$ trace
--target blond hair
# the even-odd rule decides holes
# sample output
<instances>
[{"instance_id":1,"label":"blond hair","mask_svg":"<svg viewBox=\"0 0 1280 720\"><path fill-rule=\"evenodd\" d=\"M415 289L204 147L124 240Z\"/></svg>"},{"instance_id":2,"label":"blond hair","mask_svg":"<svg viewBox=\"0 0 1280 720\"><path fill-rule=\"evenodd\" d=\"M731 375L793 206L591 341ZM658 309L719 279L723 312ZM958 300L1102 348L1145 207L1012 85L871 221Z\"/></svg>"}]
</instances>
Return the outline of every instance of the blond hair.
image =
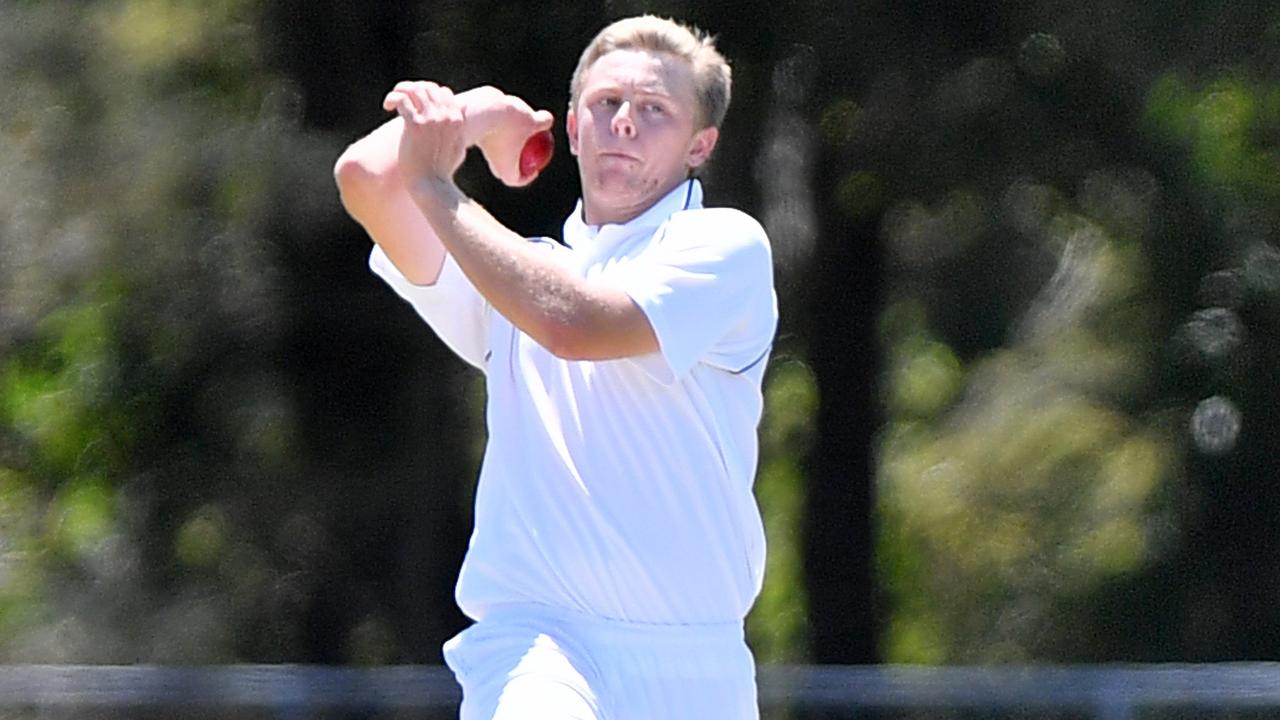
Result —
<instances>
[{"instance_id":1,"label":"blond hair","mask_svg":"<svg viewBox=\"0 0 1280 720\"><path fill-rule=\"evenodd\" d=\"M645 15L619 20L607 26L596 35L583 52L572 77L570 88L570 109L575 109L580 95L586 72L601 56L616 50L639 50L667 54L686 62L693 71L696 97L700 108L699 118L703 127L720 127L728 108L731 88L731 73L728 63L714 45L714 39L700 30L671 20L650 15Z\"/></svg>"}]
</instances>

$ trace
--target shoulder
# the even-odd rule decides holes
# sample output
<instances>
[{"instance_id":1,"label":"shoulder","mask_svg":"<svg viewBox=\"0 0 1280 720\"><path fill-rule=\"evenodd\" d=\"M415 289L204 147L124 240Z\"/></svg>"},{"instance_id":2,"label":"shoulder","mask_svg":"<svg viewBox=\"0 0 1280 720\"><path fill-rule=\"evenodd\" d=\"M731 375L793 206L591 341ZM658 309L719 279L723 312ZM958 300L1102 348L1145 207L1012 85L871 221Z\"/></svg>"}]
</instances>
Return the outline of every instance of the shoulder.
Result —
<instances>
[{"instance_id":1,"label":"shoulder","mask_svg":"<svg viewBox=\"0 0 1280 720\"><path fill-rule=\"evenodd\" d=\"M683 231L694 230L708 230L721 237L736 237L768 243L767 235L763 227L754 217L737 209L716 207L684 210L674 213L668 222L671 229Z\"/></svg>"},{"instance_id":2,"label":"shoulder","mask_svg":"<svg viewBox=\"0 0 1280 720\"><path fill-rule=\"evenodd\" d=\"M721 255L755 259L760 262L771 263L771 247L766 231L756 219L747 213L731 208L700 208L675 212L667 222L662 244L670 244L680 249L709 251Z\"/></svg>"}]
</instances>

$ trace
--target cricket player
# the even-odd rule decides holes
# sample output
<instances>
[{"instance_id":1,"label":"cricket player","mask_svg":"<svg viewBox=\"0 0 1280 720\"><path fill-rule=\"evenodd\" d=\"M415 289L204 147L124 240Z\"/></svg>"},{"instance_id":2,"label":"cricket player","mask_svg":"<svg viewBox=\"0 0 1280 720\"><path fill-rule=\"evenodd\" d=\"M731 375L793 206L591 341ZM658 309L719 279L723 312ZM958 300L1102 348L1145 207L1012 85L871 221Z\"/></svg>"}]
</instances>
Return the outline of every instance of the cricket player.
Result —
<instances>
[{"instance_id":1,"label":"cricket player","mask_svg":"<svg viewBox=\"0 0 1280 720\"><path fill-rule=\"evenodd\" d=\"M448 346L486 376L488 440L477 489L475 526L456 589L457 602L475 623L445 645L444 656L463 689L462 719L698 720L758 717L754 663L743 636L743 621L761 587L765 553L762 523L752 491L762 404L761 385L777 322L770 244L759 222L737 210L705 207L696 171L711 157L730 98L730 68L707 35L672 21L644 15L609 24L586 48L572 78L565 128L581 177L581 199L563 226L562 240L519 237L458 188L453 179L470 146L479 147L494 174L511 186L533 179L518 158L524 140L553 126L552 116L490 86L458 93L432 82L400 82L386 97L384 107L397 116L347 149L334 168L344 205L375 241L369 266L425 320Z\"/></svg>"}]
</instances>

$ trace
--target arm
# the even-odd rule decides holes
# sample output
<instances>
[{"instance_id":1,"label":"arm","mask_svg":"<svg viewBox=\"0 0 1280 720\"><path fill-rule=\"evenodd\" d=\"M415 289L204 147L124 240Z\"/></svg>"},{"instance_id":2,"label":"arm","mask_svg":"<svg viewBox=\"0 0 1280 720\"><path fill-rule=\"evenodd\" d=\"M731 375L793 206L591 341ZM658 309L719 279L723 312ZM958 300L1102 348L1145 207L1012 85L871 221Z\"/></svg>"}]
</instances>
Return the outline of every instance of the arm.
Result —
<instances>
[{"instance_id":1,"label":"arm","mask_svg":"<svg viewBox=\"0 0 1280 720\"><path fill-rule=\"evenodd\" d=\"M579 278L502 224L457 188L452 179L465 155L464 113L449 89L423 83L401 86L389 98L405 122L399 149L399 163L408 195L437 238L482 295L513 324L556 355L566 359L599 360L640 355L658 350L658 341L646 316L630 297L620 290Z\"/></svg>"},{"instance_id":2,"label":"arm","mask_svg":"<svg viewBox=\"0 0 1280 720\"><path fill-rule=\"evenodd\" d=\"M382 249L406 278L415 284L430 285L437 279L447 251L409 194L399 166L399 148L404 126L403 118L395 117L349 147L338 159L333 171L343 205ZM526 138L551 126L553 119L547 111L534 112L526 103L485 85L456 96L465 113L464 139L466 147L479 146L493 174L509 186L522 186L532 181L536 175L521 174L520 152ZM392 110L389 96L384 106Z\"/></svg>"},{"instance_id":3,"label":"arm","mask_svg":"<svg viewBox=\"0 0 1280 720\"><path fill-rule=\"evenodd\" d=\"M657 352L659 343L646 316L630 297L622 291L578 277L553 260L550 254L500 224L480 205L463 194L449 179L423 178L411 184L410 195L477 290L512 323L558 357L573 360L605 360Z\"/></svg>"},{"instance_id":4,"label":"arm","mask_svg":"<svg viewBox=\"0 0 1280 720\"><path fill-rule=\"evenodd\" d=\"M447 252L409 194L398 167L398 150L404 121L398 116L385 123L368 135L350 146L338 159L334 171L342 202L348 212L383 250L404 276L413 283L421 285L435 284Z\"/></svg>"}]
</instances>

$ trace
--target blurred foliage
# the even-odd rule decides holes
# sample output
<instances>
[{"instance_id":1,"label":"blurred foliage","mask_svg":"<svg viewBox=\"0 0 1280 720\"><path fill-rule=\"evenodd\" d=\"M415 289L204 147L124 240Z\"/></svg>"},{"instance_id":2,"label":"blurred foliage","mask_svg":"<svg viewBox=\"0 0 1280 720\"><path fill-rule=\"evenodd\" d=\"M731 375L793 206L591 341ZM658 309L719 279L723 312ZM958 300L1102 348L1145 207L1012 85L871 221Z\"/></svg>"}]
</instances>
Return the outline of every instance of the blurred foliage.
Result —
<instances>
[{"instance_id":1,"label":"blurred foliage","mask_svg":"<svg viewBox=\"0 0 1280 720\"><path fill-rule=\"evenodd\" d=\"M376 100L395 79L426 74L454 83L496 82L558 111L579 48L608 18L647 9L688 17L718 32L735 69L735 103L707 181L710 197L760 216L776 246L784 324L767 378L757 488L770 541L766 583L747 630L762 662L805 662L836 614L877 616L881 660L919 663L1270 658L1280 649L1280 616L1271 590L1280 582L1280 417L1280 153L1280 15L1267 3L980 3L946 8L928 3L570 3L547 9L506 2L318 6L296 0L55 0L0 4L0 660L27 662L438 662L438 644L462 624L449 594L463 547L482 436L481 387L362 266L368 243L340 211L328 172L341 147L382 119ZM570 159L561 152L534 193L502 193L473 162L464 178L496 213L524 232L553 232L578 191ZM873 551L877 587L859 587L839 553ZM825 547L817 530L851 536L874 524L876 547Z\"/></svg>"},{"instance_id":2,"label":"blurred foliage","mask_svg":"<svg viewBox=\"0 0 1280 720\"><path fill-rule=\"evenodd\" d=\"M200 3L137 1L11 5L0 8L3 162L7 181L1 190L4 262L0 274L0 471L4 504L3 572L0 655L25 661L232 660L240 653L285 659L297 650L254 634L253 628L277 620L262 595L286 568L270 568L247 587L229 564L275 565L257 545L260 518L231 520L230 507L247 499L247 483L260 483L291 471L290 398L271 378L268 350L278 339L282 311L267 234L267 210L286 187L324 184L298 173L298 157L328 151L299 132L278 98L288 87L258 69L254 6L245 2ZM315 191L299 196L313 208L334 204Z\"/></svg>"},{"instance_id":3,"label":"blurred foliage","mask_svg":"<svg viewBox=\"0 0 1280 720\"><path fill-rule=\"evenodd\" d=\"M802 662L804 658L808 603L806 598L801 547L804 475L800 462L811 443L812 421L818 400L811 370L802 361L778 357L768 374L765 399L765 417L760 428L762 461L756 481L756 494L762 509L766 532L769 542L765 585L748 624L748 638L759 662Z\"/></svg>"},{"instance_id":4,"label":"blurred foliage","mask_svg":"<svg viewBox=\"0 0 1280 720\"><path fill-rule=\"evenodd\" d=\"M1005 343L965 360L929 326L927 310L905 293L882 314L882 345L888 354L883 386L889 419L881 444L879 499L883 532L879 550L881 577L892 600L885 640L886 657L901 662L1001 662L1055 659L1055 625L1076 622L1054 605L1062 597L1084 593L1115 576L1136 572L1168 549L1175 526L1172 501L1179 482L1181 445L1161 413L1134 412L1127 404L1154 380L1146 350L1157 335L1138 239L1114 234L1077 204L1045 187L1018 180L1005 197L1014 206L1029 198L1053 198L1034 219L1003 231L1029 235L1057 257L1057 265L1039 293L1023 302ZM981 243L989 221L980 201L950 199L939 214L911 210L884 225L892 249L906 238L929 238L929 223L968 226ZM1111 198L1129 190L1119 178L1094 175ZM899 223L924 225L926 229L902 228Z\"/></svg>"},{"instance_id":5,"label":"blurred foliage","mask_svg":"<svg viewBox=\"0 0 1280 720\"><path fill-rule=\"evenodd\" d=\"M1229 51L1235 60L1197 75L1195 54L1152 54L1149 65L1129 68L1137 83L1094 77L1093 97L1064 73L1085 74L1110 60L1107 49L1047 33L1030 34L1010 55L976 59L923 93L917 121L898 133L945 144L998 137L998 160L965 153L972 163L958 170L944 165L927 181L893 168L878 169L905 197L891 202L879 228L893 267L880 333L885 362L881 391L888 418L878 446L879 579L889 598L882 652L889 661L924 663L1267 657L1277 637L1256 641L1243 614L1230 604L1204 605L1226 585L1254 598L1257 585L1202 545L1204 534L1251 543L1276 509L1265 448L1275 446L1274 414L1249 398L1275 398L1275 356L1278 284L1247 281L1248 267L1273 263L1280 180L1278 93L1273 29ZM875 111L836 101L823 117L823 130ZM1173 25L1137 43L1187 43L1202 28ZM1223 472L1254 501L1221 496ZM1110 121L1078 108L1089 101L1109 104ZM862 201L837 189L850 213L861 213ZM849 142L850 130L823 133L828 142ZM1252 567L1274 581L1277 567L1264 561ZM873 170L858 167L847 176L851 187ZM1214 510L1200 505L1213 497L1235 501ZM915 199L931 185L934 203ZM956 114L971 116L956 131Z\"/></svg>"}]
</instances>

